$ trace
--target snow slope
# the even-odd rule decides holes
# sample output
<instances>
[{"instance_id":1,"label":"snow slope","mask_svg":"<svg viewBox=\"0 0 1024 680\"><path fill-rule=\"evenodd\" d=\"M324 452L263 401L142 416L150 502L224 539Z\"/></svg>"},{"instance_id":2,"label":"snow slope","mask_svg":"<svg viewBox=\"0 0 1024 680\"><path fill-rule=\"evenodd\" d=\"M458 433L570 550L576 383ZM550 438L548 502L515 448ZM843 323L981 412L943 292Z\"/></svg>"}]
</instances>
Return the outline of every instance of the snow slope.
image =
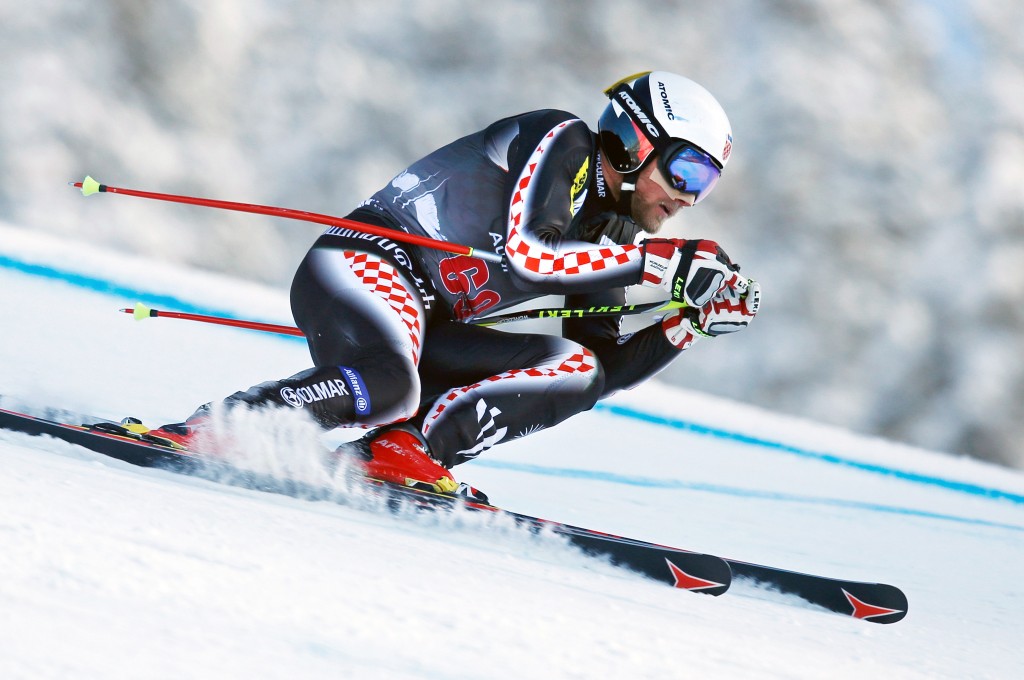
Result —
<instances>
[{"instance_id":1,"label":"snow slope","mask_svg":"<svg viewBox=\"0 0 1024 680\"><path fill-rule=\"evenodd\" d=\"M673 545L799 570L897 584L909 594L911 610L904 622L884 627L825 613L796 600L739 583L721 599L680 592L584 557L552 538L532 538L491 518L472 516L398 517L373 511L357 500L345 505L281 497L126 465L62 443L0 431L0 678L269 678L922 677L1014 678L1024 660L1019 644L1024 615L1024 475L972 461L909 448L652 383L614 398L556 428L497 448L455 472L510 509ZM0 394L110 417L132 414L154 423L181 418L202 402L305 367L309 358L301 341L173 320L134 321L116 311L140 299L154 306L290 323L284 292L62 242L0 225ZM287 444L258 452L263 464L315 479L314 444L303 429L281 425Z\"/></svg>"}]
</instances>

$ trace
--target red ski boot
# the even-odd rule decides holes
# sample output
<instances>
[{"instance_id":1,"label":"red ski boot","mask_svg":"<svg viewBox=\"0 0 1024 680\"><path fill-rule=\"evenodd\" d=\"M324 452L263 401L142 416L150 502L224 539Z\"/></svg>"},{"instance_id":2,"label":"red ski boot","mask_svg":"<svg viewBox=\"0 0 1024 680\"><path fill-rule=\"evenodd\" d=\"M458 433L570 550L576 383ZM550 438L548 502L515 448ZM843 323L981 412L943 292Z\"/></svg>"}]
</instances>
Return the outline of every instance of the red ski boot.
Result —
<instances>
[{"instance_id":1,"label":"red ski boot","mask_svg":"<svg viewBox=\"0 0 1024 680\"><path fill-rule=\"evenodd\" d=\"M344 445L337 450L338 454L355 454L366 476L401 485L443 493L452 493L459 487L449 471L431 458L421 437L409 426L395 426L376 430L356 441Z\"/></svg>"},{"instance_id":2,"label":"red ski boot","mask_svg":"<svg viewBox=\"0 0 1024 680\"><path fill-rule=\"evenodd\" d=\"M343 445L336 450L336 456L351 456L363 468L362 472L367 476L400 485L455 496L479 503L487 503L487 496L478 490L463 483L456 482L451 473L430 456L426 445L419 433L410 425L396 425L372 431L360 439Z\"/></svg>"},{"instance_id":3,"label":"red ski boot","mask_svg":"<svg viewBox=\"0 0 1024 680\"><path fill-rule=\"evenodd\" d=\"M127 426L140 434L142 439L155 443L176 448L194 451L213 448L212 436L208 430L212 420L209 404L199 408L196 412L183 422L164 425L153 429L147 429L136 419L125 419L122 424L129 420L134 421L133 425Z\"/></svg>"}]
</instances>

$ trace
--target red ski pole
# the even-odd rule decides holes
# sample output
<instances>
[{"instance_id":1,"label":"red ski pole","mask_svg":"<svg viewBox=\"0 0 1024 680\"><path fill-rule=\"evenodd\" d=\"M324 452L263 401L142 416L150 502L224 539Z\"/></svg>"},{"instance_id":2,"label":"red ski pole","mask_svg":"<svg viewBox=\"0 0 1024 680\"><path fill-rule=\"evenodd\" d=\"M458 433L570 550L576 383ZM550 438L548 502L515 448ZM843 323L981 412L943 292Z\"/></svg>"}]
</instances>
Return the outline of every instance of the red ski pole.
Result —
<instances>
[{"instance_id":1,"label":"red ski pole","mask_svg":"<svg viewBox=\"0 0 1024 680\"><path fill-rule=\"evenodd\" d=\"M81 182L71 182L71 186L80 188L85 197L99 192L120 194L129 196L250 213L259 214L352 229L357 231L454 254L479 258L487 261L499 263L503 260L500 254L484 250L479 251L471 247L430 238L338 217L285 208L169 194L149 192L103 185L88 176Z\"/></svg>"},{"instance_id":2,"label":"red ski pole","mask_svg":"<svg viewBox=\"0 0 1024 680\"><path fill-rule=\"evenodd\" d=\"M132 308L124 308L119 311L133 315L136 320L159 317L166 318L172 318L236 327L273 333L304 337L304 333L295 327L259 322L233 319L229 318L189 313L163 311L150 308L139 302Z\"/></svg>"}]
</instances>

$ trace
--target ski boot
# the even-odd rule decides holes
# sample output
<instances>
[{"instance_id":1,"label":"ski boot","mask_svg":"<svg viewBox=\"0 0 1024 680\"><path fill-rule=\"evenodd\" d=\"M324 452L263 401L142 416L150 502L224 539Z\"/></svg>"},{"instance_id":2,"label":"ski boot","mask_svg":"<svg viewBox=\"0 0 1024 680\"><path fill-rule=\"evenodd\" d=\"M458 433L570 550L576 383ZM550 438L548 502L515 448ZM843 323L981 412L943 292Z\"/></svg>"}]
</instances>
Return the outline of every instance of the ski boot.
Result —
<instances>
[{"instance_id":1,"label":"ski boot","mask_svg":"<svg viewBox=\"0 0 1024 680\"><path fill-rule=\"evenodd\" d=\"M448 495L479 503L487 503L487 496L478 490L464 483L458 483L448 470L432 458L422 437L412 426L399 424L374 430L357 440L341 445L334 453L336 460L354 460L365 476L407 487Z\"/></svg>"},{"instance_id":2,"label":"ski boot","mask_svg":"<svg viewBox=\"0 0 1024 680\"><path fill-rule=\"evenodd\" d=\"M84 424L91 431L115 435L177 450L183 450L187 448L172 439L162 436L163 432L156 430L156 434L139 419L132 417L127 417L116 423L106 421Z\"/></svg>"},{"instance_id":3,"label":"ski boot","mask_svg":"<svg viewBox=\"0 0 1024 680\"><path fill-rule=\"evenodd\" d=\"M183 423L174 423L151 429L135 417L126 417L118 423L106 422L96 423L88 425L90 429L118 435L181 451L191 450L199 437L199 433L210 423L210 410L208 404L201 407Z\"/></svg>"}]
</instances>

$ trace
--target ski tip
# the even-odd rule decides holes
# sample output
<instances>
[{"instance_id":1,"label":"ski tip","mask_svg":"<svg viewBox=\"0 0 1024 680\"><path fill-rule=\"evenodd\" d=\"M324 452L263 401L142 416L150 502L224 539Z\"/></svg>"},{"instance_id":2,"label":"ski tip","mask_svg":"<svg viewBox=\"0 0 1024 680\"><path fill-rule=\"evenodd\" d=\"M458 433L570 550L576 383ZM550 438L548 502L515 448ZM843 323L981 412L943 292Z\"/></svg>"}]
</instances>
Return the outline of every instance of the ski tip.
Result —
<instances>
[{"instance_id":1,"label":"ski tip","mask_svg":"<svg viewBox=\"0 0 1024 680\"><path fill-rule=\"evenodd\" d=\"M137 302L132 310L121 310L124 311L131 311L135 320L141 320L153 316L152 309L140 302Z\"/></svg>"},{"instance_id":2,"label":"ski tip","mask_svg":"<svg viewBox=\"0 0 1024 680\"><path fill-rule=\"evenodd\" d=\"M90 176L86 176L80 184L81 186L81 191L84 196L88 196L96 193L102 190L102 185ZM78 186L78 183L73 183L74 186Z\"/></svg>"}]
</instances>

